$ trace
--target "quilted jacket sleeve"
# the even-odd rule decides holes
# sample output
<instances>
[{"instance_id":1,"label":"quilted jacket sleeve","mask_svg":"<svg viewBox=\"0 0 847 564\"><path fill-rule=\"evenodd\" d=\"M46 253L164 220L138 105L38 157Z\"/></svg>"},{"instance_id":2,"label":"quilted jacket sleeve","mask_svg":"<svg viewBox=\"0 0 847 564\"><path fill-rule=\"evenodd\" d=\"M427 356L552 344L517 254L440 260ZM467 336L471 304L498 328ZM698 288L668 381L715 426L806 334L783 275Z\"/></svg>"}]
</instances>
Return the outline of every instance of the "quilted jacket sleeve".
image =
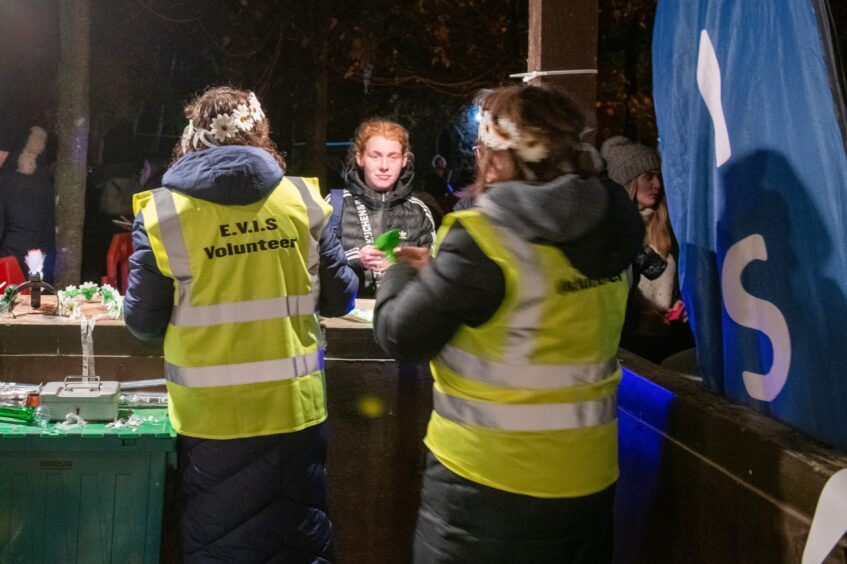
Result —
<instances>
[{"instance_id":1,"label":"quilted jacket sleeve","mask_svg":"<svg viewBox=\"0 0 847 564\"><path fill-rule=\"evenodd\" d=\"M326 227L320 241L320 265L319 269L320 287L320 293L319 306L321 315L328 317L335 317L344 315L350 311L353 307L359 284L359 280L354 271L348 266L344 251L334 229Z\"/></svg>"},{"instance_id":2,"label":"quilted jacket sleeve","mask_svg":"<svg viewBox=\"0 0 847 564\"><path fill-rule=\"evenodd\" d=\"M140 212L135 219L132 232L133 244L133 252L129 260L129 277L124 303L124 315L127 328L138 339L149 342L158 342L163 339L173 306L174 281L162 274L158 267L143 220L143 216Z\"/></svg>"}]
</instances>

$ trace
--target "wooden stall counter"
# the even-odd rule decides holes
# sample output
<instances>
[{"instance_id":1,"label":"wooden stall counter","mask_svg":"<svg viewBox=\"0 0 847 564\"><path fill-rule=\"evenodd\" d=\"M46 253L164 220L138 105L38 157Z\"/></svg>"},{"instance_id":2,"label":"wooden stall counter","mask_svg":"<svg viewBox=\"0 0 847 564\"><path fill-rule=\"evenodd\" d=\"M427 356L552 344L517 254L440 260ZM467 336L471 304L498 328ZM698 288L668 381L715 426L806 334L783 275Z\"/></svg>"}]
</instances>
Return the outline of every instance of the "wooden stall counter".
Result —
<instances>
[{"instance_id":1,"label":"wooden stall counter","mask_svg":"<svg viewBox=\"0 0 847 564\"><path fill-rule=\"evenodd\" d=\"M56 297L51 295L42 295L42 307L35 311L30 307L29 296L19 296L19 302L13 309L14 317L4 313L0 319L0 380L36 384L42 382L60 380L69 375L80 375L82 368L82 346L80 321L56 315ZM95 320L93 339L96 372L103 379L122 381L162 377L163 372L161 346L147 345L134 338L127 330L122 320L100 318ZM84 306L83 311L89 315L96 311Z\"/></svg>"},{"instance_id":2,"label":"wooden stall counter","mask_svg":"<svg viewBox=\"0 0 847 564\"><path fill-rule=\"evenodd\" d=\"M337 563L396 563L409 561L411 541L417 511L424 451L422 441L431 408L431 379L427 366L397 363L374 343L372 324L365 320L373 308L373 300L358 300L356 306L361 318L322 319L327 340L326 369L330 436L328 458L330 508L336 532ZM35 384L80 374L82 367L80 322L53 315L56 298L43 295L41 309L32 311L25 295L14 310L16 317L0 319L0 380ZM105 380L144 380L163 377L162 347L141 343L128 332L122 320L98 319L92 336L96 373ZM174 561L165 554L162 561Z\"/></svg>"},{"instance_id":3,"label":"wooden stall counter","mask_svg":"<svg viewBox=\"0 0 847 564\"><path fill-rule=\"evenodd\" d=\"M619 396L619 414L621 477L617 487L616 560L620 562L799 562L821 487L836 471L847 466L847 454L830 449L777 422L713 394L696 384L622 350L620 356L625 372ZM431 378L427 366L396 363L374 343L372 325L365 320L374 301L359 300L359 319L324 319L327 342L326 357L330 436L328 466L331 514L337 531L338 563L400 563L410 561L410 546L418 504L424 447L421 443L431 408ZM44 296L45 309L33 313L24 303L15 308L16 319L0 319L0 380L35 383L81 373L80 323L49 315L50 297ZM141 343L129 334L121 320L97 320L93 338L97 373L105 379L126 380L160 378L163 370L162 348ZM847 562L847 541L842 540L826 562Z\"/></svg>"}]
</instances>

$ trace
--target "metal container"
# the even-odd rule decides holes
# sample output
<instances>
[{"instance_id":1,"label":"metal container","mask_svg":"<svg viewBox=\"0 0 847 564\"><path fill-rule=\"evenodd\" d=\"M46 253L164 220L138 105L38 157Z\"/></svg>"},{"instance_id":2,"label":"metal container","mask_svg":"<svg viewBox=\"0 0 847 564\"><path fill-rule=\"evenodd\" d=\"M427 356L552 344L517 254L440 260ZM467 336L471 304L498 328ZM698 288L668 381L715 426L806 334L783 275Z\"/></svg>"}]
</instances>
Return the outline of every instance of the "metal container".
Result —
<instances>
[{"instance_id":1,"label":"metal container","mask_svg":"<svg viewBox=\"0 0 847 564\"><path fill-rule=\"evenodd\" d=\"M98 378L72 377L67 377L64 382L48 382L42 389L40 399L42 411L46 413L50 421L60 421L65 419L68 414L75 414L87 421L111 421L117 418L120 383L116 381L102 381Z\"/></svg>"}]
</instances>

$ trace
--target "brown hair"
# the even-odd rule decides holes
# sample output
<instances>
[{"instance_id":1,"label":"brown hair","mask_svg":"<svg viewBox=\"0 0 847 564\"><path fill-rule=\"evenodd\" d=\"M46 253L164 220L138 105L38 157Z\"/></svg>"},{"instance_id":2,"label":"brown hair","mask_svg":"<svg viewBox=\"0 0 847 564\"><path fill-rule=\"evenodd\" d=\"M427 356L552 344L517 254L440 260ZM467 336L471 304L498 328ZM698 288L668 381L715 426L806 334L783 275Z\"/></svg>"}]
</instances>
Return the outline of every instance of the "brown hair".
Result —
<instances>
[{"instance_id":1,"label":"brown hair","mask_svg":"<svg viewBox=\"0 0 847 564\"><path fill-rule=\"evenodd\" d=\"M218 114L231 114L240 104L249 106L250 92L227 86L210 87L187 105L184 110L186 118L194 123L194 127L210 130L212 121ZM256 122L250 131L236 130L234 135L219 143L220 146L233 145L250 146L264 149L273 157L284 171L287 167L283 155L279 152L274 143L269 136L270 128L267 116L260 121ZM186 154L208 148L200 142L196 150L191 142L187 145L187 150L183 151L181 141L173 149L173 161L177 160Z\"/></svg>"},{"instance_id":2,"label":"brown hair","mask_svg":"<svg viewBox=\"0 0 847 564\"><path fill-rule=\"evenodd\" d=\"M649 215L645 225L645 242L656 250L663 258L667 258L672 249L672 230L670 224L669 214L664 191L664 186L662 188L659 199L653 212ZM636 195L638 176L628 183L625 188L631 199L635 201Z\"/></svg>"},{"instance_id":3,"label":"brown hair","mask_svg":"<svg viewBox=\"0 0 847 564\"><path fill-rule=\"evenodd\" d=\"M548 85L534 86L511 85L480 94L476 99L481 111L490 113L494 121L503 118L510 120L519 131L527 133L538 142L544 143L548 149L547 157L538 162L525 162L513 148L508 150L515 163L518 179L542 182L548 182L565 174L576 174L582 176L592 176L599 172L594 164L590 152L581 148L581 136L585 127L584 115L575 102L557 88ZM474 183L462 192L475 196L485 191L485 174L488 163L486 156L488 149L483 149L483 156L477 160L477 175Z\"/></svg>"},{"instance_id":4,"label":"brown hair","mask_svg":"<svg viewBox=\"0 0 847 564\"><path fill-rule=\"evenodd\" d=\"M407 130L401 125L389 120L381 118L371 118L362 122L356 130L348 156L348 166L356 167L356 162L355 158L357 154L363 154L368 140L372 137L377 136L381 136L387 139L399 142L401 146L403 154L406 155L409 151L409 135Z\"/></svg>"}]
</instances>

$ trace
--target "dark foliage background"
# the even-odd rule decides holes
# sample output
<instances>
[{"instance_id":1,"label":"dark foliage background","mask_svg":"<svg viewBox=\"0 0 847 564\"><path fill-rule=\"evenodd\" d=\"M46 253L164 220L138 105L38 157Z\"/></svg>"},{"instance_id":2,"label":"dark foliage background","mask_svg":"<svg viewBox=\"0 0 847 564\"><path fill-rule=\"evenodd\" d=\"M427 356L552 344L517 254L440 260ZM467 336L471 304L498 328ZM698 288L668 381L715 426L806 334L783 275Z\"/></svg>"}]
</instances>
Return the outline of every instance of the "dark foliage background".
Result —
<instances>
[{"instance_id":1,"label":"dark foliage background","mask_svg":"<svg viewBox=\"0 0 847 564\"><path fill-rule=\"evenodd\" d=\"M477 90L512 81L507 75L526 70L528 0L312 0L91 0L91 119L90 162L93 167L121 163L137 170L144 156L169 153L185 125L181 110L189 98L210 85L227 83L257 91L273 124L273 138L288 157L291 173L322 176L326 188L337 186L350 137L359 121L375 114L398 120L409 128L420 174L426 171L435 152L443 153L460 178L470 176L473 125L466 114ZM599 0L597 141L619 133L646 144L656 144L657 135L652 97L651 36L656 0ZM55 125L57 92L58 30L56 0L0 3L0 103L5 110L0 118L0 144L37 122ZM847 2L830 2L841 55L847 51Z\"/></svg>"}]
</instances>

